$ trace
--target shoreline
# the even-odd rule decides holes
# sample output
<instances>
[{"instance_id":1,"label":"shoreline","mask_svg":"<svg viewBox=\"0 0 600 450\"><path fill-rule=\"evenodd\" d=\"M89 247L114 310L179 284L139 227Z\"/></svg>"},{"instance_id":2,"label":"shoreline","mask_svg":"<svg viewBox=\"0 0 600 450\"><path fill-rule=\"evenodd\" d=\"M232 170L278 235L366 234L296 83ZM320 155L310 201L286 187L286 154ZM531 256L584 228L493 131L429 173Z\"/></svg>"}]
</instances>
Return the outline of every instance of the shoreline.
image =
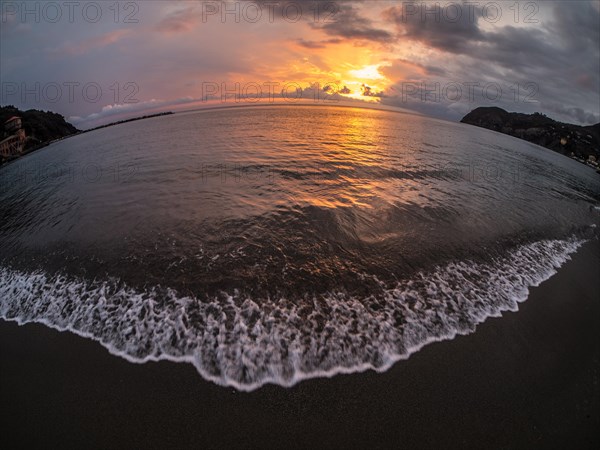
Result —
<instances>
[{"instance_id":1,"label":"shoreline","mask_svg":"<svg viewBox=\"0 0 600 450\"><path fill-rule=\"evenodd\" d=\"M488 318L474 333L431 344L380 374L373 371L306 380L288 388L270 384L247 394L203 380L192 365L164 361L133 364L112 355L98 343L39 325L0 321L0 379L5 429L2 440L15 447L37 447L47 445L109 447L220 446L267 447L346 446L369 445L374 448L398 447L503 448L588 448L600 443L599 387L600 355L596 331L600 325L600 280L600 242L596 238L583 245L550 279L531 289L529 296L516 313L506 311L500 318Z\"/></svg>"}]
</instances>

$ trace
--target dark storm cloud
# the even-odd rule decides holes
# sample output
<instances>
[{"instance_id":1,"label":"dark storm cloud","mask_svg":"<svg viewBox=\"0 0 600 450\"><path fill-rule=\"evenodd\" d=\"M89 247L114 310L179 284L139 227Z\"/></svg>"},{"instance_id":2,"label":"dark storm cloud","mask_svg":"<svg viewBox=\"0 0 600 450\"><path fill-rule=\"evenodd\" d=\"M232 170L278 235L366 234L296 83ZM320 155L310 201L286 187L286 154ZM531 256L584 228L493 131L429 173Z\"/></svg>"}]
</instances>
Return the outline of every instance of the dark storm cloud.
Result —
<instances>
[{"instance_id":1,"label":"dark storm cloud","mask_svg":"<svg viewBox=\"0 0 600 450\"><path fill-rule=\"evenodd\" d=\"M473 45L468 46L469 55L480 60L503 66L509 69L526 73L530 71L537 71L544 68L560 67L565 64L564 58L569 56L549 40L546 32L538 29L528 29L506 26L499 31L486 33L484 42L477 46Z\"/></svg>"},{"instance_id":2,"label":"dark storm cloud","mask_svg":"<svg viewBox=\"0 0 600 450\"><path fill-rule=\"evenodd\" d=\"M541 9L538 22L529 26L518 26L504 23L494 27L484 26L489 17L480 9L473 9L473 15L463 14L460 20L448 21L442 14L439 21L434 15L423 16L418 9L408 11L399 5L383 11L383 17L397 28L400 39L419 42L428 47L442 51L449 64L444 79L427 74L425 82L454 80L461 82L467 81L492 82L523 86L533 82L537 87L536 103L522 103L506 95L494 104L509 110L530 110L542 109L563 119L586 124L600 121L598 99L600 91L600 8L592 2L538 2ZM416 107L429 114L437 108L443 117L453 113L455 120L462 111L457 107L449 109L451 102L433 104L429 102L420 102ZM471 103L470 108L480 105Z\"/></svg>"},{"instance_id":3,"label":"dark storm cloud","mask_svg":"<svg viewBox=\"0 0 600 450\"><path fill-rule=\"evenodd\" d=\"M428 46L455 53L465 53L473 43L486 39L478 24L483 11L473 5L469 7L457 5L453 11L449 12L438 4L428 5L423 2L403 2L400 6L391 7L383 12L384 19L396 25L399 31L398 38L418 41Z\"/></svg>"},{"instance_id":4,"label":"dark storm cloud","mask_svg":"<svg viewBox=\"0 0 600 450\"><path fill-rule=\"evenodd\" d=\"M482 31L481 24L486 20L490 20L488 13L474 6L469 9L463 6L459 17L450 19L444 14L423 14L423 4L417 2L412 10L405 5L391 7L383 12L383 18L397 26L399 38L421 42L426 46L454 54L462 54L511 69L534 67L539 68L581 63L586 61L598 64L598 50L600 39L600 12L589 2L570 2L552 3L554 20L541 22L538 27L528 27L504 26L494 31ZM590 83L584 76L581 83Z\"/></svg>"},{"instance_id":5,"label":"dark storm cloud","mask_svg":"<svg viewBox=\"0 0 600 450\"><path fill-rule=\"evenodd\" d=\"M323 24L314 23L313 26L322 30L327 34L331 36L341 37L347 39L353 39L372 41L376 42L389 43L395 40L395 35L389 31L376 27L371 20L360 15L359 11L348 4L338 4L338 9L331 22Z\"/></svg>"},{"instance_id":6,"label":"dark storm cloud","mask_svg":"<svg viewBox=\"0 0 600 450\"><path fill-rule=\"evenodd\" d=\"M286 20L290 22L295 22L295 16L299 11L302 20L308 23L315 29L324 31L328 35L334 38L341 38L349 40L361 40L379 42L392 42L395 38L395 34L387 30L376 27L371 19L361 15L359 8L377 6L379 2L359 0L336 1L326 0L290 0L280 1L260 0L256 2L265 10L269 10L275 20ZM308 48L322 48L330 43L338 43L331 40L323 41L305 41L301 44Z\"/></svg>"},{"instance_id":7,"label":"dark storm cloud","mask_svg":"<svg viewBox=\"0 0 600 450\"><path fill-rule=\"evenodd\" d=\"M553 13L555 18L548 29L560 36L563 40L568 48L579 50L591 50L597 53L600 45L600 7L587 2L581 2L575 7L566 3L556 3Z\"/></svg>"},{"instance_id":8,"label":"dark storm cloud","mask_svg":"<svg viewBox=\"0 0 600 450\"><path fill-rule=\"evenodd\" d=\"M572 4L562 3L553 4L552 20L540 24L539 29L527 29L508 26L496 32L485 34L485 44L471 47L473 57L502 67L521 79L539 83L542 106L551 111L581 123L594 123L600 120L598 113L598 95L600 91L600 12L590 3L576 2ZM592 108L595 112L583 109L583 105ZM596 97L596 104L590 101Z\"/></svg>"}]
</instances>

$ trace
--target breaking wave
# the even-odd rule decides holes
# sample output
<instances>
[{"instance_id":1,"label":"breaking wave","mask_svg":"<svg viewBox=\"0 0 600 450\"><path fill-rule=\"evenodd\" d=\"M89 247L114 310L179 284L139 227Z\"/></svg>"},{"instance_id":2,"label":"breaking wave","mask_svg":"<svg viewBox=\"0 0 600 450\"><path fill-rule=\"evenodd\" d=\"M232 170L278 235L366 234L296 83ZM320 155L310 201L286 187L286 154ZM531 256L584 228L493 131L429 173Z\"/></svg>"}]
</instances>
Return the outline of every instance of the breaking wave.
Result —
<instances>
[{"instance_id":1,"label":"breaking wave","mask_svg":"<svg viewBox=\"0 0 600 450\"><path fill-rule=\"evenodd\" d=\"M421 272L409 279L401 281L378 297L357 298L341 291L299 299L275 298L252 299L233 292L207 302L188 296L182 296L172 289L158 287L142 291L131 288L118 280L90 281L60 275L50 276L42 272L29 273L0 267L0 317L22 323L38 322L62 331L66 330L99 342L112 353L135 363L162 360L192 363L203 378L248 392L268 383L290 386L303 379L368 370L384 371L397 361L406 358L426 344L473 332L477 324L506 310L515 311L527 297L529 288L551 277L556 271L584 241L573 238L567 240L543 240L519 247L488 263L468 261L453 262L429 272Z\"/></svg>"}]
</instances>

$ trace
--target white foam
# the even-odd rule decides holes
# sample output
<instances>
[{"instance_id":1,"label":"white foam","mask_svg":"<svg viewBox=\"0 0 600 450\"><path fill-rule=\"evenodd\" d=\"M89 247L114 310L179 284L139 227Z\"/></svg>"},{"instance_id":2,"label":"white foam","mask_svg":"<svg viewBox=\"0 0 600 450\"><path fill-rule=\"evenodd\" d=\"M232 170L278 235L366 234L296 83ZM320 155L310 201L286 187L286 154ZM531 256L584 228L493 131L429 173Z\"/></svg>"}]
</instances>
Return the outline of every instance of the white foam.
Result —
<instances>
[{"instance_id":1,"label":"white foam","mask_svg":"<svg viewBox=\"0 0 600 450\"><path fill-rule=\"evenodd\" d=\"M341 292L301 301L298 305L285 298L259 299L243 298L237 293L206 303L190 297L180 296L173 290L156 288L142 293L113 280L91 282L0 268L0 317L20 323L38 322L62 331L66 330L99 342L112 353L135 363L163 360L192 363L203 377L218 384L249 392L267 383L290 386L303 379L369 370L384 371L397 361L406 358L428 343L447 339L474 331L476 325L507 310L516 311L519 303L527 298L529 289L550 277L584 241L574 239L538 242L520 247L492 263L456 262L398 283L393 289L387 289L383 298L353 298Z\"/></svg>"}]
</instances>

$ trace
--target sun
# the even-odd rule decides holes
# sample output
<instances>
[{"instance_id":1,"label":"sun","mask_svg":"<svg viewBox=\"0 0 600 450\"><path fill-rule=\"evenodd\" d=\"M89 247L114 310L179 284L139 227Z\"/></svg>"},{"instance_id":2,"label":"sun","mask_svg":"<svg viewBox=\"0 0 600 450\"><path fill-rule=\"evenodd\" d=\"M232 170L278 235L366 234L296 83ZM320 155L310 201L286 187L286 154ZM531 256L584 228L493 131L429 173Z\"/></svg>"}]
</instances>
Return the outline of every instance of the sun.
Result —
<instances>
[{"instance_id":1,"label":"sun","mask_svg":"<svg viewBox=\"0 0 600 450\"><path fill-rule=\"evenodd\" d=\"M347 70L347 75L342 82L349 88L351 92L345 95L350 98L359 99L366 101L375 102L379 101L379 98L375 96L368 96L364 95L364 91L365 85L369 87L371 92L376 93L384 91L386 87L388 87L390 83L386 76L381 73L379 69L390 65L390 63L381 63L377 64L373 64Z\"/></svg>"},{"instance_id":2,"label":"sun","mask_svg":"<svg viewBox=\"0 0 600 450\"><path fill-rule=\"evenodd\" d=\"M375 64L377 65L372 65L366 66L360 69L351 70L348 72L353 78L363 80L378 80L385 79L385 76L380 73L379 68L383 65L379 64Z\"/></svg>"}]
</instances>

